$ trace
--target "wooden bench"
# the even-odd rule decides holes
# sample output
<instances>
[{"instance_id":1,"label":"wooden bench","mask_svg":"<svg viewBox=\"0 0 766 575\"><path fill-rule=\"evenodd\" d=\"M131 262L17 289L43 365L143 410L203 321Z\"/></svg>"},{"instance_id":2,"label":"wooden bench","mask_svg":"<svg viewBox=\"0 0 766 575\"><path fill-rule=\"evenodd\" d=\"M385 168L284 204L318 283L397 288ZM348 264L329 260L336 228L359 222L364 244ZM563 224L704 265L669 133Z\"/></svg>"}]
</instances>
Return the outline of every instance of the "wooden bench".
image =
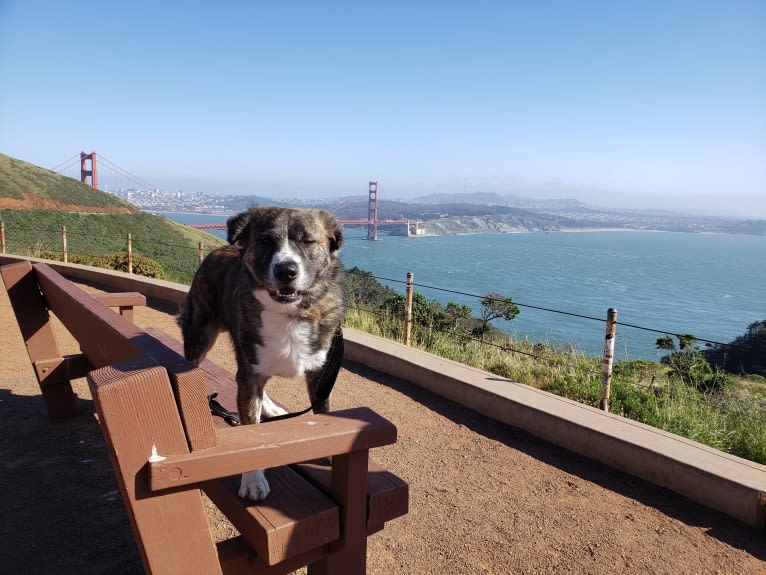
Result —
<instances>
[{"instance_id":1,"label":"wooden bench","mask_svg":"<svg viewBox=\"0 0 766 575\"><path fill-rule=\"evenodd\" d=\"M250 426L232 427L210 413L206 395L216 390L219 402L232 409L237 386L231 373L207 360L198 368L181 356L181 343L158 330L142 330L126 319L131 307L146 303L140 293L90 295L45 264L24 261L0 267L5 284L51 417L62 417L76 412L70 380L86 376L146 571L150 573L287 573L306 564L311 575L365 573L367 536L383 528L385 522L408 512L408 488L405 482L368 459L369 449L396 442L396 426L365 407ZM237 497L238 473L264 467L272 490L266 501L255 503ZM212 539L201 493L203 490L242 535L216 544ZM51 326L49 311L56 316L79 343L82 354L62 357ZM123 309L120 316L104 304Z\"/></svg>"}]
</instances>

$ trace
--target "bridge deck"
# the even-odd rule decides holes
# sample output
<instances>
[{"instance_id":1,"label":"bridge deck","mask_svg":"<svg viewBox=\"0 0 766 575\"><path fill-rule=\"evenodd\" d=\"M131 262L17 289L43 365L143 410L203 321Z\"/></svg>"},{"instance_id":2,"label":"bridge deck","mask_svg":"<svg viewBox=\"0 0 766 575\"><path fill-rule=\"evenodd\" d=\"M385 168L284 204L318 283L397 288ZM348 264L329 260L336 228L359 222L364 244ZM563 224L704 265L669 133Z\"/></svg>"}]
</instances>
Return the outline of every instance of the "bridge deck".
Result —
<instances>
[{"instance_id":1,"label":"bridge deck","mask_svg":"<svg viewBox=\"0 0 766 575\"><path fill-rule=\"evenodd\" d=\"M217 229L222 230L226 229L226 223L208 223L206 224L189 224L189 227L202 230L206 230ZM372 221L364 219L338 219L337 221L342 225L374 225L376 221ZM377 220L377 226L388 225L412 225L416 220Z\"/></svg>"}]
</instances>

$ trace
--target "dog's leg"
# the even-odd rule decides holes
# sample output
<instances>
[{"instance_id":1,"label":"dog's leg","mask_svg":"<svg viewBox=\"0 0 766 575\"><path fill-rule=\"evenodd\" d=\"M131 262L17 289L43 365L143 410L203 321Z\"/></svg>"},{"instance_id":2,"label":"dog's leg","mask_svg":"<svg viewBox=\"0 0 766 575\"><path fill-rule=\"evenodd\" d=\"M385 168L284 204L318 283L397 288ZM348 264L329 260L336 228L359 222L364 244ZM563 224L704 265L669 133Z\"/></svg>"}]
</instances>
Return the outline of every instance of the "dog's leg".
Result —
<instances>
[{"instance_id":1,"label":"dog's leg","mask_svg":"<svg viewBox=\"0 0 766 575\"><path fill-rule=\"evenodd\" d=\"M184 342L184 354L187 359L198 366L205 358L207 354L214 344L218 336L219 332L218 328L214 325L208 324L201 328L194 328L185 321L181 325Z\"/></svg>"},{"instance_id":2,"label":"dog's leg","mask_svg":"<svg viewBox=\"0 0 766 575\"><path fill-rule=\"evenodd\" d=\"M314 371L306 372L306 382L309 398L313 408L314 413L326 413L330 411L330 404L329 397L323 401L319 402L317 400L317 389L321 380L322 370Z\"/></svg>"},{"instance_id":3,"label":"dog's leg","mask_svg":"<svg viewBox=\"0 0 766 575\"><path fill-rule=\"evenodd\" d=\"M242 370L238 370L237 375L238 390L237 403L241 424L259 424L263 408L264 387L268 378L252 373L242 373ZM256 501L265 499L270 494L270 488L262 469L242 474L240 487L238 493L240 497Z\"/></svg>"}]
</instances>

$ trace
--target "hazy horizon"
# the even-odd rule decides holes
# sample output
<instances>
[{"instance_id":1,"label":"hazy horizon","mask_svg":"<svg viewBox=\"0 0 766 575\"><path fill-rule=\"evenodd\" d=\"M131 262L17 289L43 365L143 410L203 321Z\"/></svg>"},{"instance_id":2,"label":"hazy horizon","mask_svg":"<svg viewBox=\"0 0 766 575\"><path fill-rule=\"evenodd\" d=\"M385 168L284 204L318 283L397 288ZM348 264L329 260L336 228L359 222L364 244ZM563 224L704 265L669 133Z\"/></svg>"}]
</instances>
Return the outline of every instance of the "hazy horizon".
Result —
<instances>
[{"instance_id":1,"label":"hazy horizon","mask_svg":"<svg viewBox=\"0 0 766 575\"><path fill-rule=\"evenodd\" d=\"M434 184L421 183L419 187L400 185L389 185L386 181L377 180L380 200L408 201L434 194L492 193L502 196L516 196L538 200L575 199L595 208L675 212L692 215L731 217L746 219L766 219L766 194L760 197L735 194L719 196L701 194L675 195L627 194L619 191L599 190L586 190L554 184L535 186L515 186L504 189L499 187L486 187L454 183ZM369 179L344 186L329 187L318 191L315 186L295 187L274 182L256 186L248 183L233 184L229 188L217 182L192 182L178 190L219 195L248 195L275 198L321 199L354 196L366 196Z\"/></svg>"}]
</instances>

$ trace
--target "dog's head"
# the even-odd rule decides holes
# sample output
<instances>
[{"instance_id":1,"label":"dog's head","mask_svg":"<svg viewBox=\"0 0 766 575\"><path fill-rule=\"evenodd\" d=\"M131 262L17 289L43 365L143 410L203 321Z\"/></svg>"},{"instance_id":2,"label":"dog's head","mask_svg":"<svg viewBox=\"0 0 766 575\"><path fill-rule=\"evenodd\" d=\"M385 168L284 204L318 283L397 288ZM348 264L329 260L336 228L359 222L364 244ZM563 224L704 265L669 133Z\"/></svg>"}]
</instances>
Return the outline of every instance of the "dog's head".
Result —
<instances>
[{"instance_id":1,"label":"dog's head","mask_svg":"<svg viewBox=\"0 0 766 575\"><path fill-rule=\"evenodd\" d=\"M257 288L265 289L275 302L286 304L299 303L308 295L319 288L323 280L340 269L338 251L343 241L342 228L331 214L323 210L311 209L291 209L272 207L254 207L227 220L228 241L239 249L243 265Z\"/></svg>"}]
</instances>

